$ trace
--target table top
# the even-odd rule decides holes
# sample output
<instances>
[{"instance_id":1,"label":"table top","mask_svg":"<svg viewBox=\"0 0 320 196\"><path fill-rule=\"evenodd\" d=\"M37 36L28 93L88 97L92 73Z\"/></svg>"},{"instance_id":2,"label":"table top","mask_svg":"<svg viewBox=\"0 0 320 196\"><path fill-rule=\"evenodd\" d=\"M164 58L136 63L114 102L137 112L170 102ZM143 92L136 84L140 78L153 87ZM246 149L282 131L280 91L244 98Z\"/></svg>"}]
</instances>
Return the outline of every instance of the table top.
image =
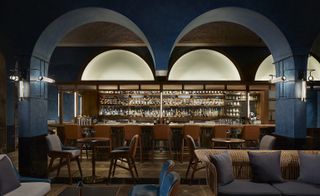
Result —
<instances>
[{"instance_id":1,"label":"table top","mask_svg":"<svg viewBox=\"0 0 320 196\"><path fill-rule=\"evenodd\" d=\"M245 141L244 139L234 138L212 138L211 141L214 142L229 143L244 143Z\"/></svg>"},{"instance_id":2,"label":"table top","mask_svg":"<svg viewBox=\"0 0 320 196\"><path fill-rule=\"evenodd\" d=\"M83 137L85 138L81 138L77 139L77 142L82 143L93 143L102 142L106 142L111 140L111 138L99 137Z\"/></svg>"}]
</instances>

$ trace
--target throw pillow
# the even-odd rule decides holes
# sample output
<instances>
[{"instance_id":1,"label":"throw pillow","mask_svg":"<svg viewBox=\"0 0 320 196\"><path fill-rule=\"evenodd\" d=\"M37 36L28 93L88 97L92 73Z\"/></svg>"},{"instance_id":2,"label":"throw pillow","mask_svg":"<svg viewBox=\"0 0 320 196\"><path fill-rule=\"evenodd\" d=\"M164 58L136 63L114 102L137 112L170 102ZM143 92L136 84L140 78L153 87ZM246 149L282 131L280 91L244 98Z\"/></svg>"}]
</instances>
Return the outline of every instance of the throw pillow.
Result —
<instances>
[{"instance_id":1,"label":"throw pillow","mask_svg":"<svg viewBox=\"0 0 320 196\"><path fill-rule=\"evenodd\" d=\"M230 183L234 180L233 170L231 157L230 156L228 152L224 152L220 154L218 154L210 155L210 159L213 164L215 165L217 171L218 183L220 185L224 185Z\"/></svg>"},{"instance_id":2,"label":"throw pillow","mask_svg":"<svg viewBox=\"0 0 320 196\"><path fill-rule=\"evenodd\" d=\"M0 195L3 195L19 187L20 186L20 182L18 177L14 169L11 164L9 159L7 157L3 157L0 161Z\"/></svg>"},{"instance_id":3,"label":"throw pillow","mask_svg":"<svg viewBox=\"0 0 320 196\"><path fill-rule=\"evenodd\" d=\"M303 182L315 184L320 184L320 172L319 168L320 164L320 155L318 154L307 154L301 151L299 151L299 158L300 172L298 180Z\"/></svg>"},{"instance_id":4,"label":"throw pillow","mask_svg":"<svg viewBox=\"0 0 320 196\"><path fill-rule=\"evenodd\" d=\"M283 181L281 171L280 160L280 156L281 152L279 151L275 151L277 152L248 152L249 160L250 160L250 164L253 176L253 181L256 182L265 182L270 183L281 182Z\"/></svg>"}]
</instances>

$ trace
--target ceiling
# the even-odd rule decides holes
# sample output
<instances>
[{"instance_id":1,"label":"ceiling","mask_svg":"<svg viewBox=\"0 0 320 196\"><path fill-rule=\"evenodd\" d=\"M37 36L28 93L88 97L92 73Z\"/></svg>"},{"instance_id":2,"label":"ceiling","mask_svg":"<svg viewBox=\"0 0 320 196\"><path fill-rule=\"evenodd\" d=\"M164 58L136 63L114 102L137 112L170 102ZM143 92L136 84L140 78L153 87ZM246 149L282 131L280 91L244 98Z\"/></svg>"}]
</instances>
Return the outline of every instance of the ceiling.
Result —
<instances>
[{"instance_id":1,"label":"ceiling","mask_svg":"<svg viewBox=\"0 0 320 196\"><path fill-rule=\"evenodd\" d=\"M60 42L57 46L74 47L90 47L111 46L146 46L142 40L135 34L131 31L124 27L117 24L104 22L94 22L96 23L91 23L83 25L73 30L66 35Z\"/></svg>"},{"instance_id":2,"label":"ceiling","mask_svg":"<svg viewBox=\"0 0 320 196\"><path fill-rule=\"evenodd\" d=\"M264 43L257 35L246 28L238 24L222 22L218 22L214 23L210 23L197 27L185 35L176 46L184 46L188 47L201 46L224 46L228 47L237 46L242 46L265 47ZM140 38L132 32L126 28L117 24L102 22L96 22L81 26L68 33L60 42L57 46L74 47L117 46L136 47L146 46Z\"/></svg>"}]
</instances>

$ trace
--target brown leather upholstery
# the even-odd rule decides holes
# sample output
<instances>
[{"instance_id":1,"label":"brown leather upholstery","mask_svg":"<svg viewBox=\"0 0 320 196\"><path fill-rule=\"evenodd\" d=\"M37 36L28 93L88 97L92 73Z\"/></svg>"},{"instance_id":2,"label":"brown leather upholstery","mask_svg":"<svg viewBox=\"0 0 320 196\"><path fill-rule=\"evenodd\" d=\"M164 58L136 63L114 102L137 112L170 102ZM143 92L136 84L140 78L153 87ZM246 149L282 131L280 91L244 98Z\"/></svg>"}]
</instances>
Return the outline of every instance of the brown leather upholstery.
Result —
<instances>
[{"instance_id":1,"label":"brown leather upholstery","mask_svg":"<svg viewBox=\"0 0 320 196\"><path fill-rule=\"evenodd\" d=\"M227 138L228 136L227 131L231 129L231 126L227 125L217 125L214 127L213 136L215 138Z\"/></svg>"},{"instance_id":2,"label":"brown leather upholstery","mask_svg":"<svg viewBox=\"0 0 320 196\"><path fill-rule=\"evenodd\" d=\"M142 133L141 127L138 125L128 125L124 126L124 138L125 146L129 140L130 142L134 135L139 135L138 144L139 153L140 161L141 163L143 160L143 154L142 141L141 137Z\"/></svg>"},{"instance_id":3,"label":"brown leather upholstery","mask_svg":"<svg viewBox=\"0 0 320 196\"><path fill-rule=\"evenodd\" d=\"M256 144L258 143L260 135L260 127L255 125L245 125L244 127L243 125L242 134L242 139L246 140L246 143L252 142Z\"/></svg>"},{"instance_id":4,"label":"brown leather upholstery","mask_svg":"<svg viewBox=\"0 0 320 196\"><path fill-rule=\"evenodd\" d=\"M172 136L171 127L170 129L169 125L163 124L158 124L153 127L153 140L152 157L153 160L154 156L154 152L155 142L158 140L162 141L166 141L168 145L169 152L169 156L170 160L172 157Z\"/></svg>"},{"instance_id":5,"label":"brown leather upholstery","mask_svg":"<svg viewBox=\"0 0 320 196\"><path fill-rule=\"evenodd\" d=\"M64 125L64 131L65 139L64 144L71 144L75 141L80 138L82 138L82 129L80 125L74 124L68 124Z\"/></svg>"},{"instance_id":6,"label":"brown leather upholstery","mask_svg":"<svg viewBox=\"0 0 320 196\"><path fill-rule=\"evenodd\" d=\"M100 137L109 139L109 145L107 147L111 152L112 148L112 131L111 126L105 125L95 125L94 124L93 129L95 132L95 137ZM95 147L101 148L104 146L97 146Z\"/></svg>"},{"instance_id":7,"label":"brown leather upholstery","mask_svg":"<svg viewBox=\"0 0 320 196\"><path fill-rule=\"evenodd\" d=\"M183 158L186 145L185 144L186 136L189 135L190 135L198 146L200 146L200 138L201 130L200 126L196 125L185 125L183 128L183 134L181 150L181 163L183 160Z\"/></svg>"}]
</instances>

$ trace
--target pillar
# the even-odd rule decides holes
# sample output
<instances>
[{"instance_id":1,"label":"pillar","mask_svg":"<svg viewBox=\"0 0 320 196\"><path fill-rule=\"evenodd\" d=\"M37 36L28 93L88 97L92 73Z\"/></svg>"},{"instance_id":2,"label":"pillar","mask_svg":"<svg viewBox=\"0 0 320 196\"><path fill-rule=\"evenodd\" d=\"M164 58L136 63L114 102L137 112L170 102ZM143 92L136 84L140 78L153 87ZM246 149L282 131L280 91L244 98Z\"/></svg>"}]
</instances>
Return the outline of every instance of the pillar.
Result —
<instances>
[{"instance_id":1,"label":"pillar","mask_svg":"<svg viewBox=\"0 0 320 196\"><path fill-rule=\"evenodd\" d=\"M293 55L293 56L282 60L275 63L277 76L286 75L286 81L282 82L276 84L276 134L283 137L297 139L304 139L306 136L306 102L301 100L301 95L302 85L301 80L305 79L306 75L307 63L307 55Z\"/></svg>"}]
</instances>

